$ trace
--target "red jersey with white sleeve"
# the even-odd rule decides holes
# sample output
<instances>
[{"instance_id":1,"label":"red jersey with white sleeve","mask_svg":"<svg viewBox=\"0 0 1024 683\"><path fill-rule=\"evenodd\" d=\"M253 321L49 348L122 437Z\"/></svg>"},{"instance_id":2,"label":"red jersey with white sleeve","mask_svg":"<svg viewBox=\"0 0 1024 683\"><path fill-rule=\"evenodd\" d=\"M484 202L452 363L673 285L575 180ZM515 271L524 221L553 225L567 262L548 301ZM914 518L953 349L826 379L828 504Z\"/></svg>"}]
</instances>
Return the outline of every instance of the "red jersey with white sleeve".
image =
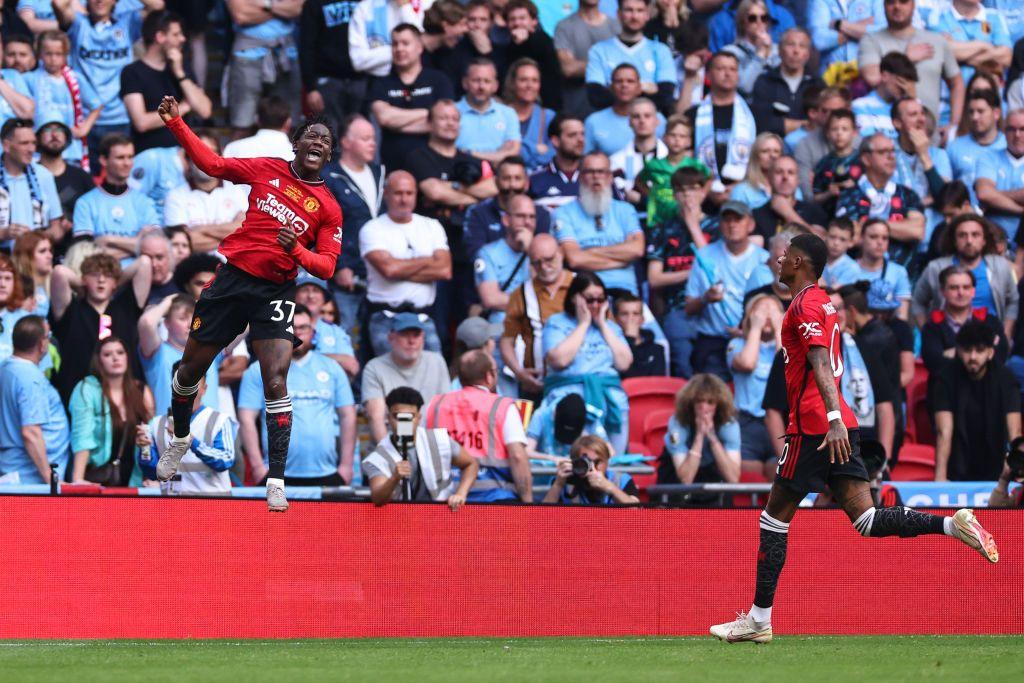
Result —
<instances>
[{"instance_id":1,"label":"red jersey with white sleeve","mask_svg":"<svg viewBox=\"0 0 1024 683\"><path fill-rule=\"evenodd\" d=\"M858 428L857 419L843 397L840 385L844 370L841 330L836 311L827 293L816 285L808 285L794 297L782 321L781 338L784 358L787 395L790 411L787 435L825 435L828 430L827 410L815 380L813 370L808 360L808 353L813 346L827 349L837 392L842 421L848 429Z\"/></svg>"},{"instance_id":2,"label":"red jersey with white sleeve","mask_svg":"<svg viewBox=\"0 0 1024 683\"><path fill-rule=\"evenodd\" d=\"M298 265L316 277L327 279L333 276L342 241L342 214L337 202L322 180L311 182L300 179L293 170L290 163L278 158L224 158L212 151L191 130L179 116L166 124L198 168L211 176L250 186L249 206L242 225L222 241L218 249L230 264L256 277L277 283L296 279ZM289 224L296 234L297 242L290 255L277 243L278 229ZM316 252L308 249L315 244Z\"/></svg>"}]
</instances>

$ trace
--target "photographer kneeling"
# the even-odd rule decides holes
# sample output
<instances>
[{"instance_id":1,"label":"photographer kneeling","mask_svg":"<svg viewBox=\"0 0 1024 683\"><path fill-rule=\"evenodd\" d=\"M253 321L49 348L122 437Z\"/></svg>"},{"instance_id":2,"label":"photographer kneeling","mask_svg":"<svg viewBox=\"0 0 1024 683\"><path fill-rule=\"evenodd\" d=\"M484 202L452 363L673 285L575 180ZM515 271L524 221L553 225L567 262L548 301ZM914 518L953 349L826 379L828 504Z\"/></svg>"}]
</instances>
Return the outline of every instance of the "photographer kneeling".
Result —
<instances>
[{"instance_id":1,"label":"photographer kneeling","mask_svg":"<svg viewBox=\"0 0 1024 683\"><path fill-rule=\"evenodd\" d=\"M1011 443L1005 460L1004 465L996 486L990 494L988 508L1005 508L1024 507L1024 487L1019 487L1011 494L1009 490L1010 481L1024 482L1024 437L1017 437Z\"/></svg>"},{"instance_id":2,"label":"photographer kneeling","mask_svg":"<svg viewBox=\"0 0 1024 683\"><path fill-rule=\"evenodd\" d=\"M363 470L369 482L372 503L379 506L393 500L446 501L453 512L463 505L479 471L479 462L449 436L447 430L420 428L423 399L419 392L409 387L396 387L386 397L388 434L362 463ZM452 475L452 466L462 471L457 481Z\"/></svg>"},{"instance_id":3,"label":"photographer kneeling","mask_svg":"<svg viewBox=\"0 0 1024 683\"><path fill-rule=\"evenodd\" d=\"M620 473L609 474L610 449L607 442L597 436L585 435L577 439L572 447L569 460L559 461L555 480L541 502L591 505L634 504L639 502L636 485L628 474Z\"/></svg>"}]
</instances>

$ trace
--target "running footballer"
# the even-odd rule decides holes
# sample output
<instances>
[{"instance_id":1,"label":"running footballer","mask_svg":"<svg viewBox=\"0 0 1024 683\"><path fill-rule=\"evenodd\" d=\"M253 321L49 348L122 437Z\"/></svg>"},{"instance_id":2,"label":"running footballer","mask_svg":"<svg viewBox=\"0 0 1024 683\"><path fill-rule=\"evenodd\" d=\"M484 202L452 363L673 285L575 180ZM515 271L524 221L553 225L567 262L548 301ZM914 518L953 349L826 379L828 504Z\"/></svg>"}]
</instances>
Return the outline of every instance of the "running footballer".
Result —
<instances>
[{"instance_id":1,"label":"running footballer","mask_svg":"<svg viewBox=\"0 0 1024 683\"><path fill-rule=\"evenodd\" d=\"M778 580L785 561L789 526L801 501L808 492L821 492L827 485L860 534L873 537L943 534L959 539L993 563L999 560L994 538L977 522L971 510L961 508L951 518L927 514L905 507L874 508L869 485L869 476L860 454L858 425L839 388L844 369L840 328L836 312L826 292L817 285L827 260L826 244L815 235L803 234L796 236L780 259L779 281L795 293L782 324L781 337L788 401L790 410L786 441L765 510L760 516L760 540L753 606L747 614L741 612L735 621L710 627L711 634L726 642L771 642L771 612Z\"/></svg>"},{"instance_id":2,"label":"running footballer","mask_svg":"<svg viewBox=\"0 0 1024 683\"><path fill-rule=\"evenodd\" d=\"M173 477L191 442L189 431L192 404L199 384L216 355L248 327L253 349L260 366L265 393L269 467L267 482L267 504L271 511L283 512L289 507L284 491L284 473L290 438L292 407L285 383L295 340L292 323L297 266L322 279L332 278L341 245L341 211L332 194L325 187L319 174L330 158L334 143L333 133L325 124L313 121L300 126L291 137L296 158L290 163L278 158L224 159L208 148L180 118L177 100L167 95L157 111L198 168L213 177L250 185L249 206L242 225L222 241L218 251L227 259L203 291L197 303L182 360L172 382L172 412L174 435L157 464L157 477L164 482Z\"/></svg>"}]
</instances>

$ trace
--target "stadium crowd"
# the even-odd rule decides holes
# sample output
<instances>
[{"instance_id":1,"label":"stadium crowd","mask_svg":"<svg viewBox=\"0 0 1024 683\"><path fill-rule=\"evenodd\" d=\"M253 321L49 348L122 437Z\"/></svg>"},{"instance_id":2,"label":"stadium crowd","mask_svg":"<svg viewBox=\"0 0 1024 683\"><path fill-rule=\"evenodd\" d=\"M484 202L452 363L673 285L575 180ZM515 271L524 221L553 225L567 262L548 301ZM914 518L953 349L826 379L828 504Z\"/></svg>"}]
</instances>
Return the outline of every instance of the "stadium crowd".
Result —
<instances>
[{"instance_id":1,"label":"stadium crowd","mask_svg":"<svg viewBox=\"0 0 1024 683\"><path fill-rule=\"evenodd\" d=\"M294 156L289 131L305 117L321 116L336 130L337 148L322 177L343 211L343 245L334 279L299 278L292 321L297 341L288 378L295 420L286 476L289 485L341 485L363 477L378 503L402 495L461 503L467 500L535 500L528 461L550 457L556 472L543 501L634 502L638 486L607 465L645 439L633 432L624 378L670 376L686 379L666 426L657 480L668 483L772 479L788 417L779 333L791 292L778 283L776 261L794 235L810 231L828 240L829 260L823 279L840 314L844 396L860 421L862 438L879 441L891 466L923 430L915 411L925 370L927 427L934 431L935 480L997 480L1007 444L1021 435L1024 324L1019 324L1024 247L1024 2L1004 0L579 0L578 6L547 0L26 0L3 6L0 111L0 483L48 483L53 470L66 481L147 486L167 440L171 377L193 323L193 304L218 269L218 243L243 222L248 189L205 174L187 158L156 112L162 96L172 94L204 143L225 157ZM181 469L183 491L217 491L266 477L263 386L243 335L210 368L192 418L192 448ZM364 416L371 444L358 448L359 416ZM532 418L514 399L533 401Z\"/></svg>"}]
</instances>

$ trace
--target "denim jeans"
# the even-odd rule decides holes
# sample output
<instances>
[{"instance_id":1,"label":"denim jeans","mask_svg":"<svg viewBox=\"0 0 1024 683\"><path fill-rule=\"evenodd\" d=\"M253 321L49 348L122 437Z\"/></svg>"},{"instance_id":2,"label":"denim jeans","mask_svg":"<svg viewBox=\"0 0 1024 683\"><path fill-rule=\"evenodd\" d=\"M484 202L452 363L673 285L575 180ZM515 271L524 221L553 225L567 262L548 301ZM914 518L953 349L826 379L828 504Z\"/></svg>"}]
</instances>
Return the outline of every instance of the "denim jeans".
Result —
<instances>
[{"instance_id":1,"label":"denim jeans","mask_svg":"<svg viewBox=\"0 0 1024 683\"><path fill-rule=\"evenodd\" d=\"M726 348L729 341L727 337L716 337L699 334L694 341L692 360L694 372L714 374L727 383L732 381L732 377L726 362Z\"/></svg>"},{"instance_id":2,"label":"denim jeans","mask_svg":"<svg viewBox=\"0 0 1024 683\"><path fill-rule=\"evenodd\" d=\"M693 350L693 341L696 336L696 321L693 317L686 315L683 309L672 309L664 316L662 322L662 327L669 344L670 364L671 362L670 373L675 376L689 379L693 373L693 367L691 363L691 357Z\"/></svg>"}]
</instances>

